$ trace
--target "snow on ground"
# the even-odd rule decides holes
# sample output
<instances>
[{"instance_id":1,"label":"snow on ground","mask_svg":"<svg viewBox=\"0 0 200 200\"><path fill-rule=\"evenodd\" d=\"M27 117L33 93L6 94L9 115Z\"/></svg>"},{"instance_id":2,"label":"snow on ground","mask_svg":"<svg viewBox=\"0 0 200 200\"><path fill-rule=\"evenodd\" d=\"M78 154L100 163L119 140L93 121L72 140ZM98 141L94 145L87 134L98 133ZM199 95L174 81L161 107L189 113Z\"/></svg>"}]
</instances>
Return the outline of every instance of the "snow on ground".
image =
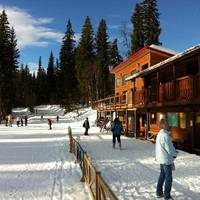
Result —
<instances>
[{"instance_id":1,"label":"snow on ground","mask_svg":"<svg viewBox=\"0 0 200 200\"><path fill-rule=\"evenodd\" d=\"M155 193L157 180L159 173L159 166L155 159L155 153L154 151L155 145L149 142L122 137L122 151L117 146L116 150L112 148L112 135L91 135L88 137L81 136L79 139L83 147L88 153L100 172L101 171L103 176L114 192L118 196L119 200L130 200L134 199L145 200L155 199ZM174 178L173 183L172 196L177 200L200 200L200 157L198 156L179 151L179 155L175 162L176 170L173 175Z\"/></svg>"},{"instance_id":2,"label":"snow on ground","mask_svg":"<svg viewBox=\"0 0 200 200\"><path fill-rule=\"evenodd\" d=\"M0 125L0 200L14 200L12 199L20 200L36 200L58 200L89 200L90 198L87 187L80 181L81 176L81 172L79 165L75 165L73 156L69 152L69 142L66 129L67 131L68 124L60 122L53 124L53 130L48 130L47 119L40 120L40 124L38 118L29 119L28 127L18 127L14 123L12 127L5 127L5 125ZM66 121L71 119L65 119Z\"/></svg>"},{"instance_id":3,"label":"snow on ground","mask_svg":"<svg viewBox=\"0 0 200 200\"><path fill-rule=\"evenodd\" d=\"M88 153L98 170L102 172L103 177L120 200L131 200L135 199L142 200L151 200L155 199L155 192L156 184L159 173L159 166L154 157L154 144L146 141L137 140L130 138L122 137L122 151L118 148L112 149L112 137L110 133L99 133L99 129L93 125L96 118L96 112L90 109L83 109L78 113L71 113L61 116L58 124L55 120L57 113L53 115L46 110L43 119L39 116L33 116L28 120L29 124L28 127L16 127L16 124L11 127L0 126L0 199L6 200L19 199L40 199L44 200L49 199L78 200L90 200L87 188L79 181L81 177L81 172L78 165L74 164L73 157L69 152L68 138L66 134L69 125L72 129L73 135L80 141L83 147ZM200 200L200 156L198 156L180 151L175 163L176 165L176 170L173 174L174 179L173 182L172 196L177 200ZM83 135L84 129L82 126L86 117L89 117L91 128L87 137ZM47 118L52 118L55 122L53 124L53 130L48 130Z\"/></svg>"}]
</instances>

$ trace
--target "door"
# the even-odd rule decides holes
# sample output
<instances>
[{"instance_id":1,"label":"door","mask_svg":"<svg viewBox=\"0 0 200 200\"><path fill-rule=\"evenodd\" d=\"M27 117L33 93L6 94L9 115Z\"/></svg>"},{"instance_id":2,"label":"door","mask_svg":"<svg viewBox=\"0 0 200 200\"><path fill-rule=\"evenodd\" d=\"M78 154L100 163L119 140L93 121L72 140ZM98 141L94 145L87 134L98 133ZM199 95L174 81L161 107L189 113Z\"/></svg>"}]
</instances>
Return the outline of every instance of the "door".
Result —
<instances>
[{"instance_id":1,"label":"door","mask_svg":"<svg viewBox=\"0 0 200 200\"><path fill-rule=\"evenodd\" d=\"M197 112L195 116L195 125L194 140L194 147L195 149L199 149L200 151L200 112Z\"/></svg>"}]
</instances>

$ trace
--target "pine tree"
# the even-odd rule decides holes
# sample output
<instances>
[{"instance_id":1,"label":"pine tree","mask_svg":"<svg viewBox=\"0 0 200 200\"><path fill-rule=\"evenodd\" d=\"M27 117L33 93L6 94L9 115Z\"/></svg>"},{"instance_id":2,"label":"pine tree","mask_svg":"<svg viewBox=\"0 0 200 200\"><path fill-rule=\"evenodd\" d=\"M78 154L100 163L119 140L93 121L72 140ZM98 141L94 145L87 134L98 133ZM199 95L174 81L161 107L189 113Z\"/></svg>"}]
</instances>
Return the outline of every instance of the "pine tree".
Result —
<instances>
[{"instance_id":1,"label":"pine tree","mask_svg":"<svg viewBox=\"0 0 200 200\"><path fill-rule=\"evenodd\" d=\"M61 104L69 108L72 104L77 102L78 92L75 65L75 45L74 34L70 20L68 20L67 27L67 29L63 38L63 43L61 47L60 54L60 82L61 80L60 88Z\"/></svg>"},{"instance_id":2,"label":"pine tree","mask_svg":"<svg viewBox=\"0 0 200 200\"><path fill-rule=\"evenodd\" d=\"M137 3L135 7L135 10L133 15L131 19L131 21L133 24L133 32L131 36L131 52L133 53L144 46L145 40L144 23L144 13L143 4Z\"/></svg>"},{"instance_id":3,"label":"pine tree","mask_svg":"<svg viewBox=\"0 0 200 200\"><path fill-rule=\"evenodd\" d=\"M157 8L157 0L144 0L144 16L145 20L144 24L145 34L145 44L149 45L153 44L160 45L161 43L159 40L160 32L161 34L161 29L159 19L159 15L160 15Z\"/></svg>"},{"instance_id":4,"label":"pine tree","mask_svg":"<svg viewBox=\"0 0 200 200\"><path fill-rule=\"evenodd\" d=\"M131 21L133 24L133 32L131 36L131 44L132 42L131 48L132 52L134 52L141 48L145 45L150 45L152 44L161 45L159 38L161 31L159 19L159 15L160 15L157 8L157 0L145 0L141 3L137 3L135 9L134 13L131 19Z\"/></svg>"},{"instance_id":5,"label":"pine tree","mask_svg":"<svg viewBox=\"0 0 200 200\"><path fill-rule=\"evenodd\" d=\"M117 43L117 39L113 39L115 40L110 44L109 56L109 60L110 64L109 65L109 69L112 70L112 68L119 64L119 63L123 61L122 57L119 53ZM111 94L114 95L115 83L115 79L114 74L110 74L110 82L111 90Z\"/></svg>"},{"instance_id":6,"label":"pine tree","mask_svg":"<svg viewBox=\"0 0 200 200\"><path fill-rule=\"evenodd\" d=\"M110 48L109 55L110 59L109 57L110 63L110 70L121 62L123 61L122 57L119 53L117 42L117 39L113 39L115 40L111 43Z\"/></svg>"},{"instance_id":7,"label":"pine tree","mask_svg":"<svg viewBox=\"0 0 200 200\"><path fill-rule=\"evenodd\" d=\"M4 10L3 11L1 15L0 13L0 114L5 115L11 112L12 107L14 107L15 103L15 85L14 81L16 80L16 73L18 65L19 50L17 48L17 42L15 34L14 28L10 28L7 16Z\"/></svg>"},{"instance_id":8,"label":"pine tree","mask_svg":"<svg viewBox=\"0 0 200 200\"><path fill-rule=\"evenodd\" d=\"M98 29L96 35L96 45L97 51L96 60L97 70L96 68L97 93L97 98L103 98L109 95L110 94L112 89L110 87L110 80L109 75L110 77L109 68L109 47L108 38L106 21L103 19L102 19L99 24Z\"/></svg>"},{"instance_id":9,"label":"pine tree","mask_svg":"<svg viewBox=\"0 0 200 200\"><path fill-rule=\"evenodd\" d=\"M52 51L51 52L49 58L47 70L47 92L48 102L50 103L54 103L55 101L56 84L55 80L56 82L55 74L54 59Z\"/></svg>"},{"instance_id":10,"label":"pine tree","mask_svg":"<svg viewBox=\"0 0 200 200\"><path fill-rule=\"evenodd\" d=\"M40 55L38 65L37 79L36 80L37 84L36 89L37 87L37 104L43 104L48 103L47 100L48 99L47 96L47 77L45 69L42 66L42 59Z\"/></svg>"},{"instance_id":11,"label":"pine tree","mask_svg":"<svg viewBox=\"0 0 200 200\"><path fill-rule=\"evenodd\" d=\"M86 104L88 104L90 100L94 99L96 97L96 93L95 88L96 90L95 84L96 86L95 76L95 72L94 59L95 55L94 38L94 33L90 18L88 15L85 20L85 22L82 29L81 38L78 47L76 51L76 62L77 74L79 85L80 90L82 98L81 99L81 103Z\"/></svg>"},{"instance_id":12,"label":"pine tree","mask_svg":"<svg viewBox=\"0 0 200 200\"><path fill-rule=\"evenodd\" d=\"M33 81L32 75L30 73L28 65L27 64L24 68L23 64L22 64L20 69L17 74L17 78L16 83L17 87L16 88L16 98L17 102L16 104L17 106L26 107L33 107L35 104L36 98L35 93L36 95L35 85Z\"/></svg>"},{"instance_id":13,"label":"pine tree","mask_svg":"<svg viewBox=\"0 0 200 200\"><path fill-rule=\"evenodd\" d=\"M56 58L55 69L54 68L55 83L55 89L54 93L55 103L59 104L61 101L59 97L59 89L61 86L59 78L60 76L60 66L58 58Z\"/></svg>"}]
</instances>

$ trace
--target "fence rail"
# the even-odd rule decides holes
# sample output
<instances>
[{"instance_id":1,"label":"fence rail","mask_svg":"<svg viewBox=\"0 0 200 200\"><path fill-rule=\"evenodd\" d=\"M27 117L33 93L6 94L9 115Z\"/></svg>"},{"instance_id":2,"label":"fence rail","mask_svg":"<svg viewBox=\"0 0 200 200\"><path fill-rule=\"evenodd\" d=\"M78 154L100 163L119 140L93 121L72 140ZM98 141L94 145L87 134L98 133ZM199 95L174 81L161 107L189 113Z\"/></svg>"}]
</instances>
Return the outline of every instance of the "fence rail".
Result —
<instances>
[{"instance_id":1,"label":"fence rail","mask_svg":"<svg viewBox=\"0 0 200 200\"><path fill-rule=\"evenodd\" d=\"M101 175L101 172L97 171L95 166L94 166L86 152L85 152L81 146L78 141L76 141L74 137L72 135L72 131L70 127L69 126L68 130L70 145L70 153L73 153L77 162L78 162L82 171L82 176L81 181L85 182L86 183L88 187L93 200L118 200L118 199L112 191Z\"/></svg>"}]
</instances>

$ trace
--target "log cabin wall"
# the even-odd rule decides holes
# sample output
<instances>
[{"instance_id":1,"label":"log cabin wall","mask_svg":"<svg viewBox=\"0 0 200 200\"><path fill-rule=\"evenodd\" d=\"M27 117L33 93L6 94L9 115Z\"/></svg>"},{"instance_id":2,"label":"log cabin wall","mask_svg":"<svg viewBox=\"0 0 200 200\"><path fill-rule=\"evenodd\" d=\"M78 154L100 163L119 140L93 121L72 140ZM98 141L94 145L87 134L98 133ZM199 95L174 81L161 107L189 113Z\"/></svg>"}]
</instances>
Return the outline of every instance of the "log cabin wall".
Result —
<instances>
[{"instance_id":1,"label":"log cabin wall","mask_svg":"<svg viewBox=\"0 0 200 200\"><path fill-rule=\"evenodd\" d=\"M149 47L142 48L134 57L134 53L128 60L117 66L112 70L112 74L113 72L115 76L115 95L122 95L127 94L126 101L127 99L127 103L130 103L130 99L132 99L132 90L142 91L144 88L144 82L142 78L138 78L134 83L130 81L125 81L125 77L126 78L136 73L142 71L155 64L168 58L172 56L173 55L165 52L162 52Z\"/></svg>"},{"instance_id":2,"label":"log cabin wall","mask_svg":"<svg viewBox=\"0 0 200 200\"><path fill-rule=\"evenodd\" d=\"M147 92L143 94L147 100L142 106L138 106L138 109L148 108L150 110L146 114L150 116L148 124L148 131L153 134L158 133L159 129L158 124L159 120L164 116L168 121L171 127L171 135L174 141L181 145L185 149L189 151L200 151L200 96L199 92L200 86L200 52L197 53L186 57L186 58L179 60L178 59L163 68L157 69L143 77L145 84L145 89Z\"/></svg>"}]
</instances>

